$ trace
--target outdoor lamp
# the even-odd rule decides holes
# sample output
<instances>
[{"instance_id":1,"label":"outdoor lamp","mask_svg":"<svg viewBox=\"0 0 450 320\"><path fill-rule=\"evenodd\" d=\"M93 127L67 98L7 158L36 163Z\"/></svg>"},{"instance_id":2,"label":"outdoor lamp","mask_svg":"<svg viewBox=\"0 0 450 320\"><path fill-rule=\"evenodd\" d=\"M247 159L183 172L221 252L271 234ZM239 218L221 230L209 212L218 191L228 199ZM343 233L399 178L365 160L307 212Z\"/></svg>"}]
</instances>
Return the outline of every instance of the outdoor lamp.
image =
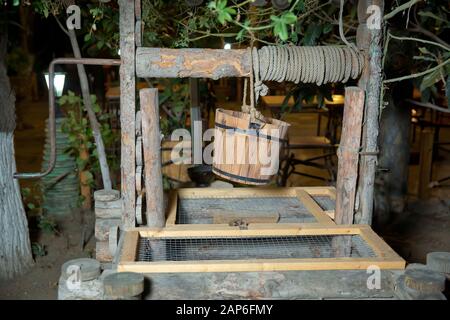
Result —
<instances>
[{"instance_id":1,"label":"outdoor lamp","mask_svg":"<svg viewBox=\"0 0 450 320\"><path fill-rule=\"evenodd\" d=\"M63 92L65 81L66 74L61 72L56 72L55 74L54 72L53 86L54 84L55 92L57 97L61 97ZM49 87L49 75L48 73L44 73L47 85L48 89Z\"/></svg>"}]
</instances>

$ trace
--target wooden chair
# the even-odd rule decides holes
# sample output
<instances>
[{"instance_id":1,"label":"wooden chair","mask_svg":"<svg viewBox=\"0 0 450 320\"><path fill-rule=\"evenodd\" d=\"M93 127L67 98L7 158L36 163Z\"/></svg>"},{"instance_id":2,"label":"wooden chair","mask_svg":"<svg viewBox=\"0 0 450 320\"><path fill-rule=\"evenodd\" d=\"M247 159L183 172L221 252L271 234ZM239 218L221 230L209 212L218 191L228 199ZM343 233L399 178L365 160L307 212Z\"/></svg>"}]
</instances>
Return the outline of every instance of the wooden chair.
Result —
<instances>
[{"instance_id":1,"label":"wooden chair","mask_svg":"<svg viewBox=\"0 0 450 320\"><path fill-rule=\"evenodd\" d=\"M299 175L329 182L334 182L336 178L336 172L335 165L333 161L333 157L336 153L337 145L331 143L329 139L324 136L290 136L286 145L283 149L281 157L279 173L277 179L277 184L280 186L286 186L288 178L293 174ZM297 159L293 150L311 150L313 149L319 149L323 150L324 154L306 159ZM328 179L323 177L314 175L304 172L299 171L296 167L300 165L322 169L327 171L329 175ZM324 163L319 163L317 162L324 159Z\"/></svg>"}]
</instances>

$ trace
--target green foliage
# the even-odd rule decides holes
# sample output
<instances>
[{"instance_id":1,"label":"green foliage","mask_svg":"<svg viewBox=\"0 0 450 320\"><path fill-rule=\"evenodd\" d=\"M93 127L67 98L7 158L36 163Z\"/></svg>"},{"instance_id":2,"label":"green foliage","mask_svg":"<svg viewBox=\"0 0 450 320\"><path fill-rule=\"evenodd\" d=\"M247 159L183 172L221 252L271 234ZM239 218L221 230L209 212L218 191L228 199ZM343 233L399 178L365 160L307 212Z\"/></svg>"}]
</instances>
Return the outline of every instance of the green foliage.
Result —
<instances>
[{"instance_id":1,"label":"green foliage","mask_svg":"<svg viewBox=\"0 0 450 320\"><path fill-rule=\"evenodd\" d=\"M314 22L310 24L309 24L307 28L303 39L302 40L302 44L305 46L315 46L323 31L323 26L320 24Z\"/></svg>"},{"instance_id":2,"label":"green foliage","mask_svg":"<svg viewBox=\"0 0 450 320\"><path fill-rule=\"evenodd\" d=\"M59 229L58 231L57 223L51 218L47 216L43 215L39 217L37 227L45 233L52 234L59 234Z\"/></svg>"},{"instance_id":3,"label":"green foliage","mask_svg":"<svg viewBox=\"0 0 450 320\"><path fill-rule=\"evenodd\" d=\"M34 183L31 188L29 187L22 187L21 190L22 200L23 202L28 215L38 215L42 212L41 203L41 199L39 195L40 189L40 188L39 184L35 183Z\"/></svg>"},{"instance_id":4,"label":"green foliage","mask_svg":"<svg viewBox=\"0 0 450 320\"><path fill-rule=\"evenodd\" d=\"M233 20L232 16L236 15L236 11L235 9L231 7L227 7L227 0L217 0L213 1L212 1L208 4L208 8L212 9L217 15L217 19L222 25L226 25L227 21L228 22L234 21Z\"/></svg>"},{"instance_id":5,"label":"green foliage","mask_svg":"<svg viewBox=\"0 0 450 320\"><path fill-rule=\"evenodd\" d=\"M386 50L386 57L384 65L389 79L401 76L404 77L413 77L413 84L421 93L421 98L422 102L430 102L440 104L442 97L447 96L449 98L444 79L449 78L450 72L450 47L442 43L442 40L446 41L448 30L450 27L450 12L445 7L436 1L429 1L418 4L410 10L412 12L408 18L414 28L415 32L410 32L410 29L402 30L396 27L395 21L392 22L391 32L394 36L388 35L388 44ZM403 24L406 18L399 15L397 23ZM398 40L394 37L402 37ZM436 69L438 65L442 66Z\"/></svg>"},{"instance_id":6,"label":"green foliage","mask_svg":"<svg viewBox=\"0 0 450 320\"><path fill-rule=\"evenodd\" d=\"M270 16L271 21L272 19L273 25L273 29L274 35L278 36L281 40L285 41L287 40L289 36L288 31L288 25L292 25L293 24L297 21L297 17L291 12L286 12L279 17L274 15Z\"/></svg>"},{"instance_id":7,"label":"green foliage","mask_svg":"<svg viewBox=\"0 0 450 320\"><path fill-rule=\"evenodd\" d=\"M32 63L30 56L26 53L24 49L20 47L14 47L7 55L6 60L6 64L8 68L9 75L29 75L32 67L31 63Z\"/></svg>"},{"instance_id":8,"label":"green foliage","mask_svg":"<svg viewBox=\"0 0 450 320\"><path fill-rule=\"evenodd\" d=\"M251 0L211 0L207 4L196 7L188 7L184 1L177 2L158 0L142 0L142 19L144 26L143 45L151 47L219 47L224 39L233 39L245 46L254 41L264 44L272 44L289 43L295 45L323 45L342 44L338 31L337 19L340 7L336 1L292 0L289 7L283 11L276 10L270 5L263 7L251 6ZM119 44L118 7L115 2L104 3L97 1L80 1L83 15L83 31L85 44L84 48L90 56L108 53L116 57ZM442 39L449 39L445 34L450 27L447 7L440 1L421 1L405 12L388 21L388 27L392 28L397 20L400 29L408 33L404 25L410 26L413 21L423 29ZM428 69L449 59L446 51L432 45L421 45L428 51L421 50L415 57L407 70L401 71L408 74ZM442 80L449 77L450 63L435 71L420 77L417 86L421 90L425 99L431 99L438 94L447 92ZM354 41L357 25L357 6L352 2L346 0L344 10L344 32L350 41ZM45 16L54 15L63 15L61 1L41 0L32 2L35 10ZM184 119L170 116L163 121L162 127L167 128L182 124ZM169 106L178 112L183 104L176 97ZM386 13L408 1L402 0L386 6ZM386 59L386 67L393 60ZM408 34L417 36L418 32ZM220 41L212 41L216 37ZM416 15L414 7L418 8Z\"/></svg>"},{"instance_id":9,"label":"green foliage","mask_svg":"<svg viewBox=\"0 0 450 320\"><path fill-rule=\"evenodd\" d=\"M33 256L38 257L42 257L48 254L47 253L45 246L40 244L36 242L34 242L31 244L31 248L32 250Z\"/></svg>"},{"instance_id":10,"label":"green foliage","mask_svg":"<svg viewBox=\"0 0 450 320\"><path fill-rule=\"evenodd\" d=\"M50 15L57 16L63 12L65 12L64 5L63 1L45 0L39 0L37 1L33 1L32 4L33 7L36 12L42 15L47 19Z\"/></svg>"},{"instance_id":11,"label":"green foliage","mask_svg":"<svg viewBox=\"0 0 450 320\"><path fill-rule=\"evenodd\" d=\"M317 98L317 103L320 108L324 107L325 103L325 99L332 101L332 96L331 94L332 90L332 86L329 84L319 86L312 84L305 84L301 86L292 86L288 92L283 102L282 107L282 112L297 111L301 110L304 104L308 104L313 103L314 98ZM288 102L291 97L293 97L295 102L291 110L288 107Z\"/></svg>"},{"instance_id":12,"label":"green foliage","mask_svg":"<svg viewBox=\"0 0 450 320\"><path fill-rule=\"evenodd\" d=\"M75 157L78 171L85 171L88 178L89 185L94 186L94 174L99 172L98 156L96 148L95 141L85 108L81 97L70 90L67 95L63 95L58 101L65 111L66 115L65 119L62 125L62 131L68 135L70 146L65 152ZM100 131L104 142L105 148L111 147L118 138L117 133L112 131L109 124L110 115L102 112L95 95L91 95L92 106L100 126ZM119 159L115 159L114 155L107 154L108 162L112 170L118 169L119 164Z\"/></svg>"},{"instance_id":13,"label":"green foliage","mask_svg":"<svg viewBox=\"0 0 450 320\"><path fill-rule=\"evenodd\" d=\"M170 135L172 131L178 128L184 128L186 125L186 121L189 110L189 86L187 80L183 79L159 79L158 84L164 88L159 97L159 104L162 111L160 122L161 130L164 136Z\"/></svg>"},{"instance_id":14,"label":"green foliage","mask_svg":"<svg viewBox=\"0 0 450 320\"><path fill-rule=\"evenodd\" d=\"M83 27L86 31L84 38L84 47L92 57L107 53L117 58L120 45L119 24L119 11L114 7L96 3L92 3L87 6L88 10L83 11Z\"/></svg>"}]
</instances>

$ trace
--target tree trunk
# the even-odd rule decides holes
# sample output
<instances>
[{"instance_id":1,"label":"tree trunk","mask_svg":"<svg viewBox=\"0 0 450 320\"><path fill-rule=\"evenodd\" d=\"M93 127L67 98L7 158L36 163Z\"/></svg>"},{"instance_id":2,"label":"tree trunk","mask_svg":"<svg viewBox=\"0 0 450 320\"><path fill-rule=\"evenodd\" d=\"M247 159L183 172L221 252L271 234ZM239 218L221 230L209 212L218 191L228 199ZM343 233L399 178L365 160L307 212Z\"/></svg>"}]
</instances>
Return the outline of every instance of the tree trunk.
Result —
<instances>
[{"instance_id":1,"label":"tree trunk","mask_svg":"<svg viewBox=\"0 0 450 320\"><path fill-rule=\"evenodd\" d=\"M375 5L379 7L382 16L384 11L384 0L358 0L358 13L359 25L357 35L357 40L358 48L364 51L366 55L365 67L362 74L358 82L358 86L366 91L365 109L362 142L362 151L365 155L361 157L358 187L357 191L359 200L356 213L354 218L356 224L371 224L373 212L375 175L377 164L377 142L379 130L379 119L380 99L382 80L382 67L381 65L383 53L383 26L381 22L380 29L373 28L369 29L366 22L368 15L368 6Z\"/></svg>"},{"instance_id":2,"label":"tree trunk","mask_svg":"<svg viewBox=\"0 0 450 320\"><path fill-rule=\"evenodd\" d=\"M20 189L18 181L13 178L13 173L16 172L16 165L14 155L15 104L15 98L10 86L9 80L4 62L5 60L7 37L4 32L0 36L0 279L9 279L23 273L33 264L27 220L21 197Z\"/></svg>"},{"instance_id":3,"label":"tree trunk","mask_svg":"<svg viewBox=\"0 0 450 320\"><path fill-rule=\"evenodd\" d=\"M388 104L381 114L379 143L380 147L379 167L387 170L380 171L377 175L377 182L375 186L375 209L373 219L374 225L381 227L390 221L393 215L400 215L405 208L408 185L408 169L410 153L410 136L411 118L409 106L403 102L406 96L412 95L412 86L403 83L397 86L396 85L397 97L393 96L394 90L390 90L386 96Z\"/></svg>"},{"instance_id":4,"label":"tree trunk","mask_svg":"<svg viewBox=\"0 0 450 320\"><path fill-rule=\"evenodd\" d=\"M88 81L84 65L77 65L77 66L84 105L86 108L91 126L97 149L98 157L102 176L103 184L104 189L108 190L112 190L111 178L104 145L103 140L101 135L100 126L98 122L94 111L93 110L89 89ZM74 30L68 30L68 34L70 39L75 59L76 58L82 58L75 32Z\"/></svg>"}]
</instances>

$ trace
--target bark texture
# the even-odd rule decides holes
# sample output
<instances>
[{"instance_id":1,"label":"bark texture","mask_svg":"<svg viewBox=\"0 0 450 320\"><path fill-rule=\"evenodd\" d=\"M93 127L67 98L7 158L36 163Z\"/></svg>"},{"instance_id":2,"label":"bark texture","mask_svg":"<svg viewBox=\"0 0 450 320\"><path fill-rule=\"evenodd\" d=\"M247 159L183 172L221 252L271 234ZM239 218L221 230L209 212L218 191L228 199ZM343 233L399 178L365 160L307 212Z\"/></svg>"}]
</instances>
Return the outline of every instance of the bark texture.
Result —
<instances>
[{"instance_id":1,"label":"bark texture","mask_svg":"<svg viewBox=\"0 0 450 320\"><path fill-rule=\"evenodd\" d=\"M136 85L135 62L135 0L119 0L120 18L120 45L121 55L120 78L120 111L121 133L121 194L123 201L123 209L122 220L125 228L134 227L135 223L136 197L136 165L135 156L136 136L135 132L136 128Z\"/></svg>"},{"instance_id":2,"label":"bark texture","mask_svg":"<svg viewBox=\"0 0 450 320\"><path fill-rule=\"evenodd\" d=\"M360 0L358 3L358 18L360 23L357 34L357 40L358 48L364 51L366 55L365 67L358 83L358 86L366 91L364 122L362 141L362 151L367 154L361 158L360 163L359 181L358 188L359 200L355 217L355 223L360 224L371 224L373 213L375 176L378 159L376 155L377 149L379 129L379 114L382 77L381 63L383 54L383 24L380 29L373 28L369 29L367 25L368 12L367 8L372 5L377 5L380 9L382 15L384 11L384 0Z\"/></svg>"},{"instance_id":3,"label":"bark texture","mask_svg":"<svg viewBox=\"0 0 450 320\"><path fill-rule=\"evenodd\" d=\"M0 33L0 279L10 279L25 272L33 263L27 220L21 197L19 182L13 178L13 173L16 172L16 166L14 154L15 105L15 96L11 89L9 80L6 69L5 62L6 46L7 38L4 33Z\"/></svg>"},{"instance_id":4,"label":"bark texture","mask_svg":"<svg viewBox=\"0 0 450 320\"><path fill-rule=\"evenodd\" d=\"M388 223L390 219L402 214L406 204L408 184L408 169L410 154L410 136L411 118L409 106L404 102L404 98L398 99L394 96L388 95L387 100L389 103L381 114L380 133L379 141L380 145L380 149L379 166L387 170L378 171L375 189L375 210L373 218L373 225L380 227ZM412 93L408 85L397 86L398 92Z\"/></svg>"}]
</instances>

